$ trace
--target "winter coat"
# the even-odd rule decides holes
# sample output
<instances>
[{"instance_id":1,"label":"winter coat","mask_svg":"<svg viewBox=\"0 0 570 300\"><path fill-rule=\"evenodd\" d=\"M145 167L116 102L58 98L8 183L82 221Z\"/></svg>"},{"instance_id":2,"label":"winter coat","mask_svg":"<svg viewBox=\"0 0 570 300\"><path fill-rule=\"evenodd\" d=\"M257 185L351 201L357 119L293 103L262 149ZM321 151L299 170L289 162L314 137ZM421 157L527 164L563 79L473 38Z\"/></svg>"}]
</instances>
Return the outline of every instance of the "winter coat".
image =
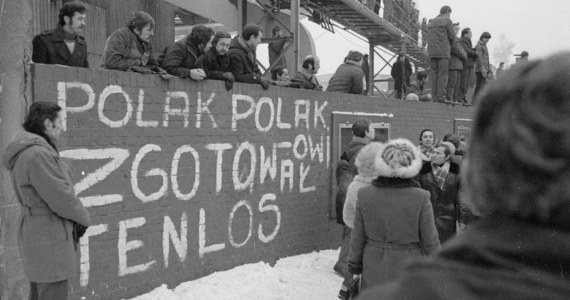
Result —
<instances>
[{"instance_id":1,"label":"winter coat","mask_svg":"<svg viewBox=\"0 0 570 300\"><path fill-rule=\"evenodd\" d=\"M159 66L151 43L140 42L137 37L127 26L114 31L106 40L104 53L102 59L102 63L101 67L108 69L123 71L127 71L131 66Z\"/></svg>"},{"instance_id":2,"label":"winter coat","mask_svg":"<svg viewBox=\"0 0 570 300\"><path fill-rule=\"evenodd\" d=\"M222 74L229 71L229 59L228 55L219 55L215 48L216 47L211 47L208 51L199 58L196 64L196 68L202 68L206 73L207 79L213 79L220 80L224 79Z\"/></svg>"},{"instance_id":3,"label":"winter coat","mask_svg":"<svg viewBox=\"0 0 570 300\"><path fill-rule=\"evenodd\" d=\"M468 58L464 64L464 68L471 69L475 68L474 67L475 61L477 59L478 55L472 45L472 43L470 39L466 37L462 36L459 40L460 45L462 46L466 53Z\"/></svg>"},{"instance_id":4,"label":"winter coat","mask_svg":"<svg viewBox=\"0 0 570 300\"><path fill-rule=\"evenodd\" d=\"M76 266L77 245L75 245L73 237L73 221L86 227L91 224L89 213L75 194L69 170L55 149L50 146L45 139L35 134L21 131L7 147L3 159L4 166L10 171L13 187L17 198L22 208L22 212L17 230L19 246L23 257L23 265L26 276L32 282L57 282L75 277L78 273Z\"/></svg>"},{"instance_id":5,"label":"winter coat","mask_svg":"<svg viewBox=\"0 0 570 300\"><path fill-rule=\"evenodd\" d=\"M470 215L466 205L460 201L460 169L457 164L450 162L449 172L444 184L443 189L439 189L432 167L431 162L425 161L418 176L418 181L420 184L421 188L429 192L431 202L434 212L435 222L441 244L456 234L456 221L466 224Z\"/></svg>"},{"instance_id":6,"label":"winter coat","mask_svg":"<svg viewBox=\"0 0 570 300\"><path fill-rule=\"evenodd\" d=\"M269 43L268 46L268 50L270 65L274 63L281 54L287 41L286 39L282 39ZM287 66L286 62L285 57L281 57L275 64L273 68L275 68L279 66L286 68Z\"/></svg>"},{"instance_id":7,"label":"winter coat","mask_svg":"<svg viewBox=\"0 0 570 300\"><path fill-rule=\"evenodd\" d=\"M33 47L32 60L34 63L53 64L89 68L87 57L88 57L87 45L84 37L77 35L73 53L70 53L69 49L64 41L64 29L59 25L56 29L45 31L35 36L32 42Z\"/></svg>"},{"instance_id":8,"label":"winter coat","mask_svg":"<svg viewBox=\"0 0 570 300\"><path fill-rule=\"evenodd\" d=\"M343 214L344 205L348 188L353 179L358 173L358 171L355 165L356 156L360 150L369 143L368 139L360 137L353 136L352 140L348 144L345 151L342 153L341 158L336 168L335 174L336 178L337 190L335 204L337 219L338 224L344 225Z\"/></svg>"},{"instance_id":9,"label":"winter coat","mask_svg":"<svg viewBox=\"0 0 570 300\"><path fill-rule=\"evenodd\" d=\"M463 65L467 60L467 54L466 52L460 44L458 38L455 38L453 42L452 41L451 54L449 64L449 69L452 70L461 70L463 69Z\"/></svg>"},{"instance_id":10,"label":"winter coat","mask_svg":"<svg viewBox=\"0 0 570 300\"><path fill-rule=\"evenodd\" d=\"M487 75L490 71L489 64L489 55L487 47L487 45L480 40L479 40L475 48L478 57L475 63L475 72L486 73Z\"/></svg>"},{"instance_id":11,"label":"winter coat","mask_svg":"<svg viewBox=\"0 0 570 300\"><path fill-rule=\"evenodd\" d=\"M309 74L309 72L304 69L299 69L295 74L291 80L293 82L301 84L304 89L311 89L315 90L322 91L323 88L319 83L317 79L313 74Z\"/></svg>"},{"instance_id":12,"label":"winter coat","mask_svg":"<svg viewBox=\"0 0 570 300\"><path fill-rule=\"evenodd\" d=\"M413 93L417 95L419 99L419 101L428 101L430 100L428 96L427 95L423 95L423 86L419 86L421 85L416 81L413 81L408 87L406 90L406 96Z\"/></svg>"},{"instance_id":13,"label":"winter coat","mask_svg":"<svg viewBox=\"0 0 570 300\"><path fill-rule=\"evenodd\" d=\"M252 83L259 83L261 77L261 73L256 60L256 52L247 45L241 36L237 36L230 42L230 48L227 54L229 56L230 70L233 74L237 82Z\"/></svg>"},{"instance_id":14,"label":"winter coat","mask_svg":"<svg viewBox=\"0 0 570 300\"><path fill-rule=\"evenodd\" d=\"M496 300L509 299L532 300L538 299L559 300L570 299L570 234L568 230L505 217L495 217L483 219L449 242L440 251L428 258L417 261L408 265L399 279L391 285L378 286L359 295L359 300L384 299L388 300L405 299L481 299Z\"/></svg>"},{"instance_id":15,"label":"winter coat","mask_svg":"<svg viewBox=\"0 0 570 300\"><path fill-rule=\"evenodd\" d=\"M450 58L451 52L451 44L455 37L455 31L451 19L446 15L440 15L435 18L431 20L428 24L428 46L427 44L428 56L431 58Z\"/></svg>"},{"instance_id":16,"label":"winter coat","mask_svg":"<svg viewBox=\"0 0 570 300\"><path fill-rule=\"evenodd\" d=\"M391 75L395 80L395 89L400 90L405 81L406 87L410 85L410 77L412 74L412 68L408 58L405 58L404 64L398 59L393 65L391 71Z\"/></svg>"},{"instance_id":17,"label":"winter coat","mask_svg":"<svg viewBox=\"0 0 570 300\"><path fill-rule=\"evenodd\" d=\"M187 37L185 37L165 48L159 58L161 68L167 71L169 74L183 78L189 78L191 69L196 69L197 61L201 54L196 45L189 41Z\"/></svg>"},{"instance_id":18,"label":"winter coat","mask_svg":"<svg viewBox=\"0 0 570 300\"><path fill-rule=\"evenodd\" d=\"M361 188L358 192L354 224L351 239L351 248L348 260L348 269L353 274L362 274L361 285L362 290L397 278L406 261L411 258L429 254L440 248L437 231L434 224L434 216L429 197L429 193L419 188L418 183L410 179L378 177L370 186Z\"/></svg>"},{"instance_id":19,"label":"winter coat","mask_svg":"<svg viewBox=\"0 0 570 300\"><path fill-rule=\"evenodd\" d=\"M353 94L362 94L363 90L363 83L364 73L356 61L348 60L340 65L333 76L330 80L328 86L326 90L328 92L337 92Z\"/></svg>"},{"instance_id":20,"label":"winter coat","mask_svg":"<svg viewBox=\"0 0 570 300\"><path fill-rule=\"evenodd\" d=\"M376 177L356 175L353 180L348 187L343 208L343 220L345 225L352 229L354 226L354 216L356 207L357 197L358 191L363 187L369 186L371 183Z\"/></svg>"}]
</instances>

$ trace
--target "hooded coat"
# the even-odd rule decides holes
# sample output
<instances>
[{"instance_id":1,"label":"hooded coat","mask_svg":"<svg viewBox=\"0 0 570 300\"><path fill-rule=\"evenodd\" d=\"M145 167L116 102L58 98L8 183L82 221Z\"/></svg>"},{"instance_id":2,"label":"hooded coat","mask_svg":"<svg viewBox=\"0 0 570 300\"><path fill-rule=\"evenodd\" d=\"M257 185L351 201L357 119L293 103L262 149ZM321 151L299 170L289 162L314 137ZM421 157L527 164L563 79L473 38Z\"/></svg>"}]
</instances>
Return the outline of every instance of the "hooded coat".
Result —
<instances>
[{"instance_id":1,"label":"hooded coat","mask_svg":"<svg viewBox=\"0 0 570 300\"><path fill-rule=\"evenodd\" d=\"M252 83L259 83L262 75L257 63L255 50L247 45L241 36L237 36L230 42L230 48L227 54L229 58L230 66L230 71L234 76L237 82Z\"/></svg>"},{"instance_id":2,"label":"hooded coat","mask_svg":"<svg viewBox=\"0 0 570 300\"><path fill-rule=\"evenodd\" d=\"M17 235L25 273L28 279L33 282L56 282L72 278L77 276L76 260L77 250L73 237L73 230L74 222L87 227L91 224L89 213L75 194L69 170L57 152L42 136L24 131L17 134L14 140L7 146L3 160L3 164L10 172L14 191L22 209Z\"/></svg>"},{"instance_id":3,"label":"hooded coat","mask_svg":"<svg viewBox=\"0 0 570 300\"><path fill-rule=\"evenodd\" d=\"M329 92L329 91L345 93L354 94L362 94L363 90L363 83L364 73L361 67L357 62L351 60L347 60L338 68L333 76L330 80L329 84L326 91Z\"/></svg>"}]
</instances>

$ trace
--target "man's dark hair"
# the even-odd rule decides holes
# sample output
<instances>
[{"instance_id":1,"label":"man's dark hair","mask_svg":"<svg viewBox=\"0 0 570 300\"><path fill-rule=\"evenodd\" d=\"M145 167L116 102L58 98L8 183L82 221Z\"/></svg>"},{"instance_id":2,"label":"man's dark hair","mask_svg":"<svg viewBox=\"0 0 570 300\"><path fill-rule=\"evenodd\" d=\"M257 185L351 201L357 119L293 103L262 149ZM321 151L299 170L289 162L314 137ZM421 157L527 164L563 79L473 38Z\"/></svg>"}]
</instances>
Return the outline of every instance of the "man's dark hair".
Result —
<instances>
[{"instance_id":1,"label":"man's dark hair","mask_svg":"<svg viewBox=\"0 0 570 300\"><path fill-rule=\"evenodd\" d=\"M271 71L271 76L273 80L277 80L277 76L281 76L286 68L287 67L281 66L280 66L273 68Z\"/></svg>"},{"instance_id":2,"label":"man's dark hair","mask_svg":"<svg viewBox=\"0 0 570 300\"><path fill-rule=\"evenodd\" d=\"M544 59L516 65L492 82L481 98L475 115L471 141L471 146L466 177L468 192L474 205L485 214L509 216L537 224L544 224L566 228L570 225L568 215L570 204L570 128L568 117L570 113L570 90L567 85L570 80L570 52L564 52Z\"/></svg>"},{"instance_id":3,"label":"man's dark hair","mask_svg":"<svg viewBox=\"0 0 570 300\"><path fill-rule=\"evenodd\" d=\"M362 118L360 119L355 120L352 126L352 132L354 136L361 137L365 137L366 133L369 129L371 123L370 119Z\"/></svg>"},{"instance_id":4,"label":"man's dark hair","mask_svg":"<svg viewBox=\"0 0 570 300\"><path fill-rule=\"evenodd\" d=\"M444 153L446 157L450 156L452 154L451 152L451 148L446 143L442 142L437 142L434 146L434 148L438 148L441 147L445 148Z\"/></svg>"},{"instance_id":5,"label":"man's dark hair","mask_svg":"<svg viewBox=\"0 0 570 300\"><path fill-rule=\"evenodd\" d=\"M203 25L198 25L194 27L193 28L191 32L188 36L188 42L192 42L195 46L206 45L210 40L215 33L213 29L209 27L207 27Z\"/></svg>"},{"instance_id":6,"label":"man's dark hair","mask_svg":"<svg viewBox=\"0 0 570 300\"><path fill-rule=\"evenodd\" d=\"M57 118L58 114L62 109L59 105L55 103L42 101L38 101L33 103L30 107L27 115L23 124L24 129L27 131L41 136L57 151L57 147L49 136L45 132L46 129L44 123L46 119L53 121Z\"/></svg>"},{"instance_id":7,"label":"man's dark hair","mask_svg":"<svg viewBox=\"0 0 570 300\"><path fill-rule=\"evenodd\" d=\"M302 67L305 69L309 69L309 66L315 67L315 57L311 55L309 55L303 60Z\"/></svg>"},{"instance_id":8,"label":"man's dark hair","mask_svg":"<svg viewBox=\"0 0 570 300\"><path fill-rule=\"evenodd\" d=\"M76 12L82 14L84 14L87 10L87 9L84 3L78 1L74 1L72 2L68 2L64 4L63 5L59 12L59 25L64 26L65 22L64 17L66 16L70 18L70 19L74 16Z\"/></svg>"},{"instance_id":9,"label":"man's dark hair","mask_svg":"<svg viewBox=\"0 0 570 300\"><path fill-rule=\"evenodd\" d=\"M440 14L444 14L451 13L452 11L450 7L446 5L442 7L441 6L440 13Z\"/></svg>"},{"instance_id":10,"label":"man's dark hair","mask_svg":"<svg viewBox=\"0 0 570 300\"><path fill-rule=\"evenodd\" d=\"M281 31L281 27L277 25L273 27L272 30L272 35L275 36L276 36L277 32Z\"/></svg>"},{"instance_id":11,"label":"man's dark hair","mask_svg":"<svg viewBox=\"0 0 570 300\"><path fill-rule=\"evenodd\" d=\"M443 141L447 141L451 143L455 146L456 150L459 150L460 145L460 141L458 137L456 135L449 133L445 135L444 134Z\"/></svg>"},{"instance_id":12,"label":"man's dark hair","mask_svg":"<svg viewBox=\"0 0 570 300\"><path fill-rule=\"evenodd\" d=\"M231 38L231 36L228 32L222 31L220 31L215 34L213 39L212 42L212 46L215 47L220 39L225 38Z\"/></svg>"},{"instance_id":13,"label":"man's dark hair","mask_svg":"<svg viewBox=\"0 0 570 300\"><path fill-rule=\"evenodd\" d=\"M148 13L141 11L136 11L131 14L131 15L127 24L127 26L133 33L136 28L140 31L148 24L151 24L151 28L155 27L155 22L153 18Z\"/></svg>"},{"instance_id":14,"label":"man's dark hair","mask_svg":"<svg viewBox=\"0 0 570 300\"><path fill-rule=\"evenodd\" d=\"M426 78L427 78L428 75L427 72L423 71L418 71L418 73L416 75L417 80L420 81Z\"/></svg>"},{"instance_id":15,"label":"man's dark hair","mask_svg":"<svg viewBox=\"0 0 570 300\"><path fill-rule=\"evenodd\" d=\"M480 35L480 40L484 39L482 38L486 38L490 39L491 38L491 34L488 32L483 32L481 36Z\"/></svg>"},{"instance_id":16,"label":"man's dark hair","mask_svg":"<svg viewBox=\"0 0 570 300\"><path fill-rule=\"evenodd\" d=\"M254 24L247 24L243 27L242 34L242 38L246 41L247 41L253 36L257 37L261 31L262 32L263 32L262 28L258 25Z\"/></svg>"},{"instance_id":17,"label":"man's dark hair","mask_svg":"<svg viewBox=\"0 0 570 300\"><path fill-rule=\"evenodd\" d=\"M463 36L467 35L470 31L471 29L467 27L467 28L462 29L461 34Z\"/></svg>"}]
</instances>

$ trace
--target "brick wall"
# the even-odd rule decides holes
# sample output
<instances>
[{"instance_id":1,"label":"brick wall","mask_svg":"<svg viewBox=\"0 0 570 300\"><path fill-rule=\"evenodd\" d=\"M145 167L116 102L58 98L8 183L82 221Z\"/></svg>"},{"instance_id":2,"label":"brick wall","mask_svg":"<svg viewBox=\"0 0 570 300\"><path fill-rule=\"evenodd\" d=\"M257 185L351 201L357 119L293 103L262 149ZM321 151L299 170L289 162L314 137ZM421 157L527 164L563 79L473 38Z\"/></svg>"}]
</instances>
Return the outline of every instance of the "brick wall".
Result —
<instances>
[{"instance_id":1,"label":"brick wall","mask_svg":"<svg viewBox=\"0 0 570 300\"><path fill-rule=\"evenodd\" d=\"M128 298L151 290L163 283L170 286L243 264L260 261L275 262L278 258L339 246L340 228L330 217L331 172L334 159L331 139L333 112L344 111L373 113L391 125L391 136L416 140L420 130L429 126L439 137L453 130L455 118L470 118L473 109L439 104L395 101L376 98L271 87L267 92L256 85L236 84L230 93L225 90L221 81L196 82L178 79L164 81L152 75L41 65L33 65L33 100L56 101L67 110L66 129L59 150L72 167L76 192L92 214L93 224L81 242L80 269L72 290L72 298L105 299Z\"/></svg>"}]
</instances>

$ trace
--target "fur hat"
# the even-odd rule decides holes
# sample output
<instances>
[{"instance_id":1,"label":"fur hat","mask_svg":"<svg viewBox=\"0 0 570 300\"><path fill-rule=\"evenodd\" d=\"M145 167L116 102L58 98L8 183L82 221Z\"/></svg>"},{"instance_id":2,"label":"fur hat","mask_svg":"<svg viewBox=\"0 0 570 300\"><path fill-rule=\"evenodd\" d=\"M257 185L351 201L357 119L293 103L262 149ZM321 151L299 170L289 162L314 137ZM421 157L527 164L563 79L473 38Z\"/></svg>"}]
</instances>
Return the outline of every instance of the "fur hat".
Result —
<instances>
[{"instance_id":1,"label":"fur hat","mask_svg":"<svg viewBox=\"0 0 570 300\"><path fill-rule=\"evenodd\" d=\"M423 164L419 150L413 143L406 139L399 138L390 141L385 144L384 148L377 158L376 161L376 166L378 170L379 176L387 177L408 178L412 178L418 174Z\"/></svg>"},{"instance_id":2,"label":"fur hat","mask_svg":"<svg viewBox=\"0 0 570 300\"><path fill-rule=\"evenodd\" d=\"M376 178L378 175L378 171L376 167L376 160L378 156L384 149L384 144L377 142L373 142L363 147L358 153L355 161L355 165L357 168L359 176L367 177L371 176Z\"/></svg>"}]
</instances>

